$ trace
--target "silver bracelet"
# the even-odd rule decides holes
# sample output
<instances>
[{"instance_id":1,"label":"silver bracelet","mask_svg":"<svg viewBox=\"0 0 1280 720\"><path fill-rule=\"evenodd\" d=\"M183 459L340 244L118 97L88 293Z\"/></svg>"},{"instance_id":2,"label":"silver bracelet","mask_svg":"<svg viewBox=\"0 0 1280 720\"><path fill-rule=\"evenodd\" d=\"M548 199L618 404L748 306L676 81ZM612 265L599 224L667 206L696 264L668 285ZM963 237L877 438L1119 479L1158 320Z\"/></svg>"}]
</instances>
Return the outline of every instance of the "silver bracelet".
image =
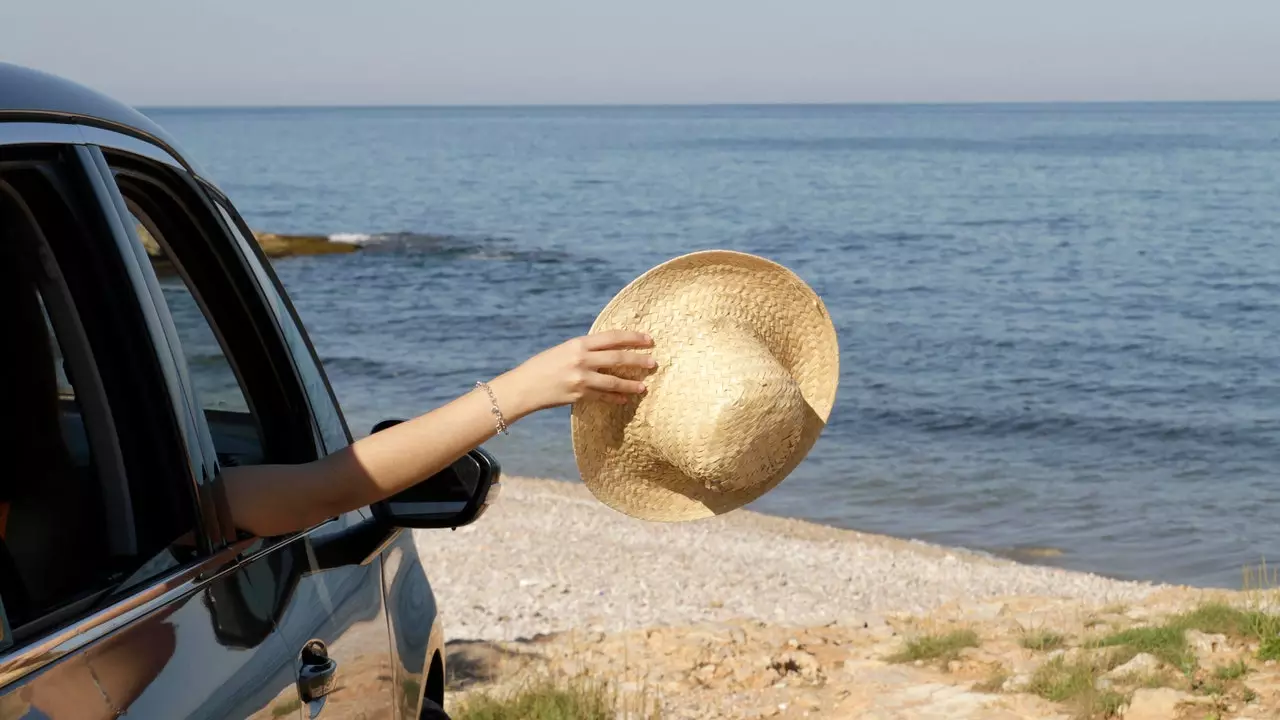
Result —
<instances>
[{"instance_id":1,"label":"silver bracelet","mask_svg":"<svg viewBox=\"0 0 1280 720\"><path fill-rule=\"evenodd\" d=\"M505 435L509 435L508 426L499 406L497 398L488 384L482 381L478 381L475 386L481 389L488 395L491 402L491 411L495 418L496 426L498 433Z\"/></svg>"}]
</instances>

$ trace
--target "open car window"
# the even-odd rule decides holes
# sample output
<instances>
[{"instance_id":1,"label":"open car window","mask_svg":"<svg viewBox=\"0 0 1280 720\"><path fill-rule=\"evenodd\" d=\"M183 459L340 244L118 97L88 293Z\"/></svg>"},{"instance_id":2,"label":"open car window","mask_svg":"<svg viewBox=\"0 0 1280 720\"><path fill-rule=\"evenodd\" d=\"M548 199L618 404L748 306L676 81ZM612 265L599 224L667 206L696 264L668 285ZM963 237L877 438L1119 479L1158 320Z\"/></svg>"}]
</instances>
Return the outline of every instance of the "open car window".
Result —
<instances>
[{"instance_id":1,"label":"open car window","mask_svg":"<svg viewBox=\"0 0 1280 720\"><path fill-rule=\"evenodd\" d=\"M202 414L220 466L306 462L320 454L310 407L280 332L252 276L222 228L216 209L208 203L193 181L172 169L144 158L115 151L103 152L127 212L126 222L132 241L141 245L158 281L164 311L169 314L196 406Z\"/></svg>"}]
</instances>

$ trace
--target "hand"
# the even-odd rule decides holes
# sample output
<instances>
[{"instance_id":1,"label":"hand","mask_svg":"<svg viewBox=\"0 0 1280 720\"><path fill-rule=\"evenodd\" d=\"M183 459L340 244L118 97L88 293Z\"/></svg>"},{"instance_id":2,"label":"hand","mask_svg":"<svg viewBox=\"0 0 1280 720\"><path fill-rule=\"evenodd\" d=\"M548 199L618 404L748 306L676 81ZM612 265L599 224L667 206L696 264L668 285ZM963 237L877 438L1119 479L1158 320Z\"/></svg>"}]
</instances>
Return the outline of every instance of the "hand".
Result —
<instances>
[{"instance_id":1,"label":"hand","mask_svg":"<svg viewBox=\"0 0 1280 720\"><path fill-rule=\"evenodd\" d=\"M573 339L539 354L491 383L500 406L510 422L536 411L574 403L585 398L624 404L633 396L645 392L643 381L625 379L603 371L607 369L651 369L657 366L651 355L633 350L652 347L652 339L643 333L624 331L607 331Z\"/></svg>"}]
</instances>

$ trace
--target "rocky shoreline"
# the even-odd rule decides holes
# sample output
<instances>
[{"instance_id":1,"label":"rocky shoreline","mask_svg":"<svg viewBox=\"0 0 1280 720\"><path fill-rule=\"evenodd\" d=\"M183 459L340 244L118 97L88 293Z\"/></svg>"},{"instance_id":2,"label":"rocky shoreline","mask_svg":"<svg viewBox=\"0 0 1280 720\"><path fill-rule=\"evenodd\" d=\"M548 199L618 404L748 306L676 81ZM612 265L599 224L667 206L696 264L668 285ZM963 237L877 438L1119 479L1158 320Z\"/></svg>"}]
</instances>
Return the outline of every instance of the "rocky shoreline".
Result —
<instances>
[{"instance_id":1,"label":"rocky shoreline","mask_svg":"<svg viewBox=\"0 0 1280 720\"><path fill-rule=\"evenodd\" d=\"M464 702L469 692L502 692L542 676L604 680L632 702L653 701L667 718L829 717L836 718L1280 718L1280 672L1261 637L1250 635L1241 618L1269 618L1280 610L1276 592L1247 594L1126 582L741 511L701 522L671 525L633 521L602 506L579 484L509 477L497 505L480 522L452 533L419 532L417 544L440 604L450 644L452 703ZM1211 617L1195 615L1203 607L1228 608Z\"/></svg>"},{"instance_id":2,"label":"rocky shoreline","mask_svg":"<svg viewBox=\"0 0 1280 720\"><path fill-rule=\"evenodd\" d=\"M254 237L266 256L272 259L300 256L346 254L358 251L360 246L354 243L336 242L324 235L295 235L260 232L254 232ZM156 264L164 266L167 262L159 245L143 225L138 224L137 231L146 251Z\"/></svg>"}]
</instances>

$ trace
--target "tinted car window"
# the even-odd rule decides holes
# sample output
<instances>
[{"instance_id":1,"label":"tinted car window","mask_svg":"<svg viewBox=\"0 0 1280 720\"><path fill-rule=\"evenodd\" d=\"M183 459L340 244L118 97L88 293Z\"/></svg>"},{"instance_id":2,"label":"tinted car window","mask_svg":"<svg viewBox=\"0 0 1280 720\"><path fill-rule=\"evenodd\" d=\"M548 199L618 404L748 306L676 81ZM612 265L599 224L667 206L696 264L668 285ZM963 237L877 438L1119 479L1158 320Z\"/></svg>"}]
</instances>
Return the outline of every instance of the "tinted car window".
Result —
<instances>
[{"instance_id":1,"label":"tinted car window","mask_svg":"<svg viewBox=\"0 0 1280 720\"><path fill-rule=\"evenodd\" d=\"M130 221L157 273L165 304L173 320L196 397L205 416L219 460L223 465L246 465L262 463L263 444L258 423L250 409L244 390L226 351L225 342L214 329L209 315L189 277L179 271L171 252L170 233L182 232L181 226L160 227L140 209L131 205Z\"/></svg>"},{"instance_id":2,"label":"tinted car window","mask_svg":"<svg viewBox=\"0 0 1280 720\"><path fill-rule=\"evenodd\" d=\"M146 364L131 356L130 329L123 325L129 293L118 257L113 265L84 215L83 197L59 182L69 170L65 162L26 159L12 164L0 156L0 323L11 367L0 381L4 432L0 434L6 465L0 472L0 602L19 643L92 610L127 586L150 579L195 555L189 540L195 523L192 497L184 493L180 475L160 482L166 462L174 459L162 415L138 413L149 397L147 388L128 382Z\"/></svg>"}]
</instances>

